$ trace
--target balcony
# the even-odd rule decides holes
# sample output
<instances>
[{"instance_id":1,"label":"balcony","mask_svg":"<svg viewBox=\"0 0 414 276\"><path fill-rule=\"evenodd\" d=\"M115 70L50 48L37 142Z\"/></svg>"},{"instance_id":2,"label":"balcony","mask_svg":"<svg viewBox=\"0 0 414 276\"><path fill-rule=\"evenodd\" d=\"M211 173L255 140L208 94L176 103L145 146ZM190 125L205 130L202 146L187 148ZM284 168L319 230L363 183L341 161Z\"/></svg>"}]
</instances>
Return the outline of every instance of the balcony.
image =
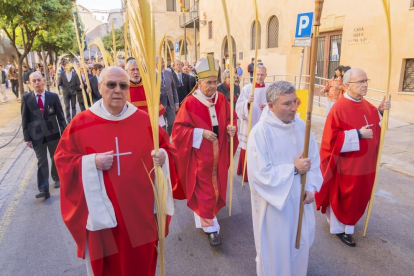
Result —
<instances>
[{"instance_id":1,"label":"balcony","mask_svg":"<svg viewBox=\"0 0 414 276\"><path fill-rule=\"evenodd\" d=\"M198 28L199 26L199 2L197 1L191 6L190 7L186 13L181 12L179 19L179 23L181 28L194 28L194 27Z\"/></svg>"}]
</instances>

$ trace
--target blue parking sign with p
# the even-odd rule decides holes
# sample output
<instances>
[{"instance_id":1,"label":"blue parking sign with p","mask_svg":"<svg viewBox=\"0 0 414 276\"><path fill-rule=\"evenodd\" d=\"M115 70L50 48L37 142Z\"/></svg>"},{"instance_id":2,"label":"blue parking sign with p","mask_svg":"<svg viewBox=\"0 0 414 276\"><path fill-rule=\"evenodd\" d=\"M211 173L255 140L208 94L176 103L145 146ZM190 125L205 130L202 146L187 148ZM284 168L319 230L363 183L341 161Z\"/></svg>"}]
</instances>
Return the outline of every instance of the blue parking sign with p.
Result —
<instances>
[{"instance_id":1,"label":"blue parking sign with p","mask_svg":"<svg viewBox=\"0 0 414 276\"><path fill-rule=\"evenodd\" d=\"M313 12L308 12L310 13L306 13L298 14L297 21L295 36L295 38L304 38L311 37L312 32L313 18Z\"/></svg>"}]
</instances>

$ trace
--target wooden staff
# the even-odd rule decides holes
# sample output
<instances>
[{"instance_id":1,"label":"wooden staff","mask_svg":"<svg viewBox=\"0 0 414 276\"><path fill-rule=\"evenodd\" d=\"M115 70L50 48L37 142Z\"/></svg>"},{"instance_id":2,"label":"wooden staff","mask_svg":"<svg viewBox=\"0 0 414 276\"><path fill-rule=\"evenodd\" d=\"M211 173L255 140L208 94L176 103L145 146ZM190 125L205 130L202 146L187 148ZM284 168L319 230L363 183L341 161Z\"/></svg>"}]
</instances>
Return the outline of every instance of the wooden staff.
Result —
<instances>
[{"instance_id":1,"label":"wooden staff","mask_svg":"<svg viewBox=\"0 0 414 276\"><path fill-rule=\"evenodd\" d=\"M233 128L234 99L234 75L233 52L233 46L231 34L230 29L230 23L227 8L226 1L222 0L223 9L226 23L227 35L227 40L230 59L229 69L230 71L230 124ZM233 182L233 176L234 170L233 166L234 152L234 137L230 137L230 173L229 178L230 176L229 183L230 187L229 188L229 216L231 216L232 206Z\"/></svg>"},{"instance_id":2,"label":"wooden staff","mask_svg":"<svg viewBox=\"0 0 414 276\"><path fill-rule=\"evenodd\" d=\"M315 85L316 62L317 56L318 42L320 21L323 7L324 0L315 0L315 13L314 18L312 43L310 69L310 77L308 101L306 122L305 139L304 145L303 158L308 158L310 137L311 124L311 120L313 105L313 101ZM296 240L296 248L299 249L300 247L301 227L302 229L303 215L304 210L303 199L305 198L306 174L301 174L301 194L299 202L300 206L298 225Z\"/></svg>"},{"instance_id":3,"label":"wooden staff","mask_svg":"<svg viewBox=\"0 0 414 276\"><path fill-rule=\"evenodd\" d=\"M251 95L254 95L256 83L257 82L256 77L257 65L258 47L259 43L258 26L259 22L258 18L258 14L257 1L253 0L255 13L255 49L254 62L253 79ZM254 106L252 103L250 106L249 115L248 126L246 144L245 157L243 166L242 181L242 187L244 187L244 180L246 171L247 161L247 147L248 137L250 133L252 122L252 118Z\"/></svg>"},{"instance_id":4,"label":"wooden staff","mask_svg":"<svg viewBox=\"0 0 414 276\"><path fill-rule=\"evenodd\" d=\"M81 67L84 62L83 49L83 47L81 47L81 44L79 36L78 28L76 19L75 15L73 16L75 29L76 34L76 38L78 46L81 59L80 63ZM84 89L82 89L82 95L85 107L87 111L89 108L86 94ZM79 76L80 80L83 85L83 83L82 78L80 74ZM84 77L87 78L87 76Z\"/></svg>"},{"instance_id":5,"label":"wooden staff","mask_svg":"<svg viewBox=\"0 0 414 276\"><path fill-rule=\"evenodd\" d=\"M388 126L389 110L384 110L381 126L381 133L380 138L379 149L376 166L376 173L374 182L368 207L367 215L363 232L363 236L366 236L367 229L373 204L374 196L377 184L380 167L380 163L381 159L384 142L385 134ZM392 39L390 9L390 0L382 0L384 10L386 17L387 22L388 44L388 70L387 87L386 92L385 99L390 99L390 81L391 77L392 55Z\"/></svg>"}]
</instances>

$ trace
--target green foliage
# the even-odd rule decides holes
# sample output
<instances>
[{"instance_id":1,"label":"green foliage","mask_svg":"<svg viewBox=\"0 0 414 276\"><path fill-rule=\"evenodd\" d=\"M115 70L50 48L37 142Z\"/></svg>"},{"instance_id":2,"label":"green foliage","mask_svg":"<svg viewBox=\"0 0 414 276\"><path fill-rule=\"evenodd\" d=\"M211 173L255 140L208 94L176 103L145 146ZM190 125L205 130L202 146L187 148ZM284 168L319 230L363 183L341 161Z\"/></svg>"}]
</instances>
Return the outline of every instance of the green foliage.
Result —
<instances>
[{"instance_id":1,"label":"green foliage","mask_svg":"<svg viewBox=\"0 0 414 276\"><path fill-rule=\"evenodd\" d=\"M45 32L48 34L55 34L64 25L69 21L72 20L72 15L75 8L73 0L0 0L0 28L2 28L10 39L13 46L23 48L23 45L21 35L21 29L24 29L26 45L25 52L30 51L36 36L41 32Z\"/></svg>"},{"instance_id":2,"label":"green foliage","mask_svg":"<svg viewBox=\"0 0 414 276\"><path fill-rule=\"evenodd\" d=\"M115 37L116 41L117 51L123 50L125 41L124 38L124 26L122 26L122 27L116 30L115 31ZM104 37L102 39L103 42L106 50L110 52L113 47L113 42L112 31L111 33Z\"/></svg>"}]
</instances>

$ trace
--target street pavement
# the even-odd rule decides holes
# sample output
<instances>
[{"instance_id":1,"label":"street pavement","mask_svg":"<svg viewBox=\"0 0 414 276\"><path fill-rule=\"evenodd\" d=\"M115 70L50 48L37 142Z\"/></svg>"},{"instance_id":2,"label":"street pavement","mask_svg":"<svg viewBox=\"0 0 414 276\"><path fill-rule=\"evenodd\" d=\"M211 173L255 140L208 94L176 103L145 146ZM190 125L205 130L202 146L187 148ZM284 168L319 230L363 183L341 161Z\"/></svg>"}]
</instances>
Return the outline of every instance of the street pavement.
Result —
<instances>
[{"instance_id":1,"label":"street pavement","mask_svg":"<svg viewBox=\"0 0 414 276\"><path fill-rule=\"evenodd\" d=\"M413 167L414 157L413 126L399 121L391 120L384 149L381 169L367 236L362 238L365 215L357 225L354 237L358 247L352 248L344 245L336 236L329 234L329 228L324 215L315 212L316 220L316 238L310 254L308 275L356 275L360 276L391 275L411 275L414 268L414 240L411 231L414 227L414 176ZM87 275L83 260L76 258L76 247L72 238L61 219L59 189L50 188L51 196L47 201L34 199L37 192L36 175L36 162L33 151L24 146L21 129L15 139L5 148L0 149L0 276L53 275ZM232 216L228 217L228 207L223 208L217 216L221 227L220 234L223 244L216 248L210 247L207 237L202 230L195 228L193 213L189 210L184 201L175 201L176 211L170 226L170 233L167 238L165 255L166 275L177 276L255 275L255 252L251 214L250 191L247 183L241 188L241 176L234 176L234 187ZM20 123L20 117L0 121L0 147L15 135ZM325 118L314 115L312 128L318 141L320 141ZM0 119L4 110L7 106L0 105ZM234 165L236 168L238 157L237 152ZM9 113L18 107L7 109Z\"/></svg>"}]
</instances>

